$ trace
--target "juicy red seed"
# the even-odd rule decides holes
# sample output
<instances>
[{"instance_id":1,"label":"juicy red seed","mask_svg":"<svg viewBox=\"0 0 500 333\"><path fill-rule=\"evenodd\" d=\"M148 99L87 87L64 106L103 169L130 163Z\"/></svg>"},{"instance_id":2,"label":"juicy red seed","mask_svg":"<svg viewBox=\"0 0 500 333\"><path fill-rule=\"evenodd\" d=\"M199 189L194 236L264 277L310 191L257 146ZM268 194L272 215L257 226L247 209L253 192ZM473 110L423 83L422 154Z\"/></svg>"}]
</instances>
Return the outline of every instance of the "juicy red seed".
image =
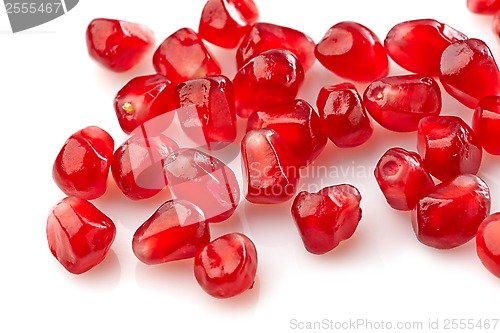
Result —
<instances>
[{"instance_id":1,"label":"juicy red seed","mask_svg":"<svg viewBox=\"0 0 500 333\"><path fill-rule=\"evenodd\" d=\"M420 19L399 23L390 30L384 42L385 47L389 55L397 64L411 72L434 77L438 77L440 73L440 66L441 56L444 50L452 43L459 40L466 40L467 36L445 24L432 19Z\"/></svg>"},{"instance_id":2,"label":"juicy red seed","mask_svg":"<svg viewBox=\"0 0 500 333\"><path fill-rule=\"evenodd\" d=\"M353 186L344 184L325 188L316 193L311 193L304 191L298 194L293 203L291 211L294 219L297 225L306 250L317 255L324 254L332 250L337 247L339 243L350 238L354 233L362 216L362 212L360 206L361 196L358 190Z\"/></svg>"},{"instance_id":3,"label":"juicy red seed","mask_svg":"<svg viewBox=\"0 0 500 333\"><path fill-rule=\"evenodd\" d=\"M371 83L364 92L364 105L372 117L382 126L390 130L400 132L408 132L417 130L419 121L426 116L440 115L442 103L441 98L441 92L437 82L430 77L426 77L419 75L406 75L400 76L386 77Z\"/></svg>"},{"instance_id":4,"label":"juicy red seed","mask_svg":"<svg viewBox=\"0 0 500 333\"><path fill-rule=\"evenodd\" d=\"M378 79L387 75L389 70L389 66L387 54L379 39L373 32L363 25L353 22L341 22L331 27L320 42L316 45L315 54L319 62L330 71L344 78L362 82L369 82Z\"/></svg>"},{"instance_id":5,"label":"juicy red seed","mask_svg":"<svg viewBox=\"0 0 500 333\"><path fill-rule=\"evenodd\" d=\"M482 14L494 14L500 11L500 0L467 0L467 6L470 11L475 13Z\"/></svg>"},{"instance_id":6,"label":"juicy red seed","mask_svg":"<svg viewBox=\"0 0 500 333\"><path fill-rule=\"evenodd\" d=\"M434 187L419 200L413 212L412 221L414 231L419 241L428 246L440 249L450 249L464 244L472 239L476 234L479 225L490 212L490 193L486 184L479 177L472 175L460 175Z\"/></svg>"},{"instance_id":7,"label":"juicy red seed","mask_svg":"<svg viewBox=\"0 0 500 333\"><path fill-rule=\"evenodd\" d=\"M133 252L140 261L146 264L151 265L159 264L184 259L193 258L199 249L210 242L210 233L209 226L206 222L203 214L196 206L189 202L181 200L170 200L161 205L137 230L134 235L132 243Z\"/></svg>"},{"instance_id":8,"label":"juicy red seed","mask_svg":"<svg viewBox=\"0 0 500 333\"><path fill-rule=\"evenodd\" d=\"M491 154L500 155L500 96L490 96L481 100L477 108L476 108L472 122L472 127L484 149Z\"/></svg>"},{"instance_id":9,"label":"juicy red seed","mask_svg":"<svg viewBox=\"0 0 500 333\"><path fill-rule=\"evenodd\" d=\"M224 235L214 240L199 251L195 257L194 264L194 274L197 281L204 291L210 295L217 298L229 298L240 294L249 289L251 289L254 283L258 264L257 252L254 243L245 235L238 233L234 233Z\"/></svg>"},{"instance_id":10,"label":"juicy red seed","mask_svg":"<svg viewBox=\"0 0 500 333\"><path fill-rule=\"evenodd\" d=\"M88 201L74 197L67 197L59 202L51 211L48 217L46 229L48 243L50 250L56 259L70 272L74 274L81 274L96 266L104 260L113 242L116 232L115 226L111 219L104 214Z\"/></svg>"},{"instance_id":11,"label":"juicy red seed","mask_svg":"<svg viewBox=\"0 0 500 333\"><path fill-rule=\"evenodd\" d=\"M96 199L101 196L106 192L108 176L114 149L114 142L111 136L107 132L96 126L91 126L78 131L69 137L60 151L53 165L53 179L60 189L68 196L73 196L88 200Z\"/></svg>"},{"instance_id":12,"label":"juicy red seed","mask_svg":"<svg viewBox=\"0 0 500 333\"><path fill-rule=\"evenodd\" d=\"M271 50L262 53L252 59L238 71L233 81L235 93L236 107L237 114L241 117L248 118L252 112L273 105L294 101L300 86L304 80L304 71L302 66L295 56L287 50Z\"/></svg>"},{"instance_id":13,"label":"juicy red seed","mask_svg":"<svg viewBox=\"0 0 500 333\"><path fill-rule=\"evenodd\" d=\"M225 48L236 48L245 34L251 29L251 25L257 21L259 14L257 7L252 0L208 0L203 9L199 25L199 33L200 37L215 45Z\"/></svg>"},{"instance_id":14,"label":"juicy red seed","mask_svg":"<svg viewBox=\"0 0 500 333\"><path fill-rule=\"evenodd\" d=\"M275 131L293 153L297 166L305 166L313 162L323 150L327 141L326 135L324 133L321 120L318 114L310 104L303 100L297 100L292 103L282 104L267 108L262 111L256 111L249 117L247 125L247 132L264 128L269 128Z\"/></svg>"},{"instance_id":15,"label":"juicy red seed","mask_svg":"<svg viewBox=\"0 0 500 333\"><path fill-rule=\"evenodd\" d=\"M217 75L222 72L218 64L203 42L195 32L188 28L182 28L175 32L164 40L155 53L153 57L153 64L157 73L164 75L174 84L177 84L192 79L205 77L211 75Z\"/></svg>"},{"instance_id":16,"label":"juicy red seed","mask_svg":"<svg viewBox=\"0 0 500 333\"><path fill-rule=\"evenodd\" d=\"M460 174L476 174L480 168L482 157L482 148L478 138L473 131L461 118L453 116L429 116L421 120L418 130L418 139L417 143L418 151L423 159L425 169L432 175L442 181L448 180Z\"/></svg>"},{"instance_id":17,"label":"juicy red seed","mask_svg":"<svg viewBox=\"0 0 500 333\"><path fill-rule=\"evenodd\" d=\"M493 31L498 39L500 39L500 9L495 16L493 22Z\"/></svg>"},{"instance_id":18,"label":"juicy red seed","mask_svg":"<svg viewBox=\"0 0 500 333\"><path fill-rule=\"evenodd\" d=\"M315 59L314 51L315 45L314 41L307 35L297 30L269 23L259 23L255 24L242 41L237 51L236 57L238 69L244 66L249 60L266 51L274 49L284 49L289 51L297 57L305 72L310 69L314 63Z\"/></svg>"},{"instance_id":19,"label":"juicy red seed","mask_svg":"<svg viewBox=\"0 0 500 333\"><path fill-rule=\"evenodd\" d=\"M92 21L88 26L86 33L86 40L88 52L91 57L109 69L118 72L124 72L136 66L145 56L153 46L155 41L153 32L147 27L143 25L119 20L99 18Z\"/></svg>"},{"instance_id":20,"label":"juicy red seed","mask_svg":"<svg viewBox=\"0 0 500 333\"><path fill-rule=\"evenodd\" d=\"M493 274L500 279L500 212L487 217L480 225L478 229L476 241L476 248L477 254L484 266Z\"/></svg>"},{"instance_id":21,"label":"juicy red seed","mask_svg":"<svg viewBox=\"0 0 500 333\"><path fill-rule=\"evenodd\" d=\"M350 147L355 147L363 144L372 136L373 130L371 121L367 114L361 98L355 86L350 83L344 83L342 84L323 87L319 92L316 103L321 118L323 119L324 127L328 136L333 143L339 147L345 148Z\"/></svg>"},{"instance_id":22,"label":"juicy red seed","mask_svg":"<svg viewBox=\"0 0 500 333\"><path fill-rule=\"evenodd\" d=\"M500 90L500 73L496 62L489 48L483 41L476 39L469 39L455 42L446 48L441 57L440 80L446 91L464 105L470 108L476 108L480 100L485 97L499 94Z\"/></svg>"},{"instance_id":23,"label":"juicy red seed","mask_svg":"<svg viewBox=\"0 0 500 333\"><path fill-rule=\"evenodd\" d=\"M378 184L390 206L395 209L405 211L412 210L422 195L435 185L430 175L425 171L421 157L416 153L400 148L391 148L382 156L377 165L374 173Z\"/></svg>"}]
</instances>

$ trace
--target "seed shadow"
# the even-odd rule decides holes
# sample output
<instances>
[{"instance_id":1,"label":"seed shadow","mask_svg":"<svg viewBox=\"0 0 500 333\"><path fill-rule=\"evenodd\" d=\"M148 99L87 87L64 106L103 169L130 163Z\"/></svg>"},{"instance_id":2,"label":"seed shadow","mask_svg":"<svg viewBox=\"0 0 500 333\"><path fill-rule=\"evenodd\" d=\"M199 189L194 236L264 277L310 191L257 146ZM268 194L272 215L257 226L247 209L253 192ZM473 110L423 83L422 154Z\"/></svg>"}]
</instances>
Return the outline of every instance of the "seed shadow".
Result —
<instances>
[{"instance_id":1,"label":"seed shadow","mask_svg":"<svg viewBox=\"0 0 500 333\"><path fill-rule=\"evenodd\" d=\"M113 250L111 249L104 260L100 264L88 271L78 276L74 279L72 279L72 283L78 284L78 286L82 286L94 290L111 291L117 286L121 276L121 267L117 256Z\"/></svg>"}]
</instances>

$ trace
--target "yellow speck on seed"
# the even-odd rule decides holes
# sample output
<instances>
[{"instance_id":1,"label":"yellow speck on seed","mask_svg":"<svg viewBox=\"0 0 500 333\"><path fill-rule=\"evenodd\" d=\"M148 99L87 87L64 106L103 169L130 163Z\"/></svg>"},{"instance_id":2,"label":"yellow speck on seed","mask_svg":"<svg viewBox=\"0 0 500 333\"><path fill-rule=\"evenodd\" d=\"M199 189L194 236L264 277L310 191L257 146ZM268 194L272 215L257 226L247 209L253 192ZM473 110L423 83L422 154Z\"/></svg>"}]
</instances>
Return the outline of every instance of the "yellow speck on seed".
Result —
<instances>
[{"instance_id":1,"label":"yellow speck on seed","mask_svg":"<svg viewBox=\"0 0 500 333\"><path fill-rule=\"evenodd\" d=\"M381 92L379 92L377 96L377 99L382 99L383 97L383 93Z\"/></svg>"},{"instance_id":2,"label":"yellow speck on seed","mask_svg":"<svg viewBox=\"0 0 500 333\"><path fill-rule=\"evenodd\" d=\"M128 103L124 103L124 106L123 104L122 108L126 113L130 114L134 113L135 110L134 109L132 105L133 104L126 102Z\"/></svg>"}]
</instances>

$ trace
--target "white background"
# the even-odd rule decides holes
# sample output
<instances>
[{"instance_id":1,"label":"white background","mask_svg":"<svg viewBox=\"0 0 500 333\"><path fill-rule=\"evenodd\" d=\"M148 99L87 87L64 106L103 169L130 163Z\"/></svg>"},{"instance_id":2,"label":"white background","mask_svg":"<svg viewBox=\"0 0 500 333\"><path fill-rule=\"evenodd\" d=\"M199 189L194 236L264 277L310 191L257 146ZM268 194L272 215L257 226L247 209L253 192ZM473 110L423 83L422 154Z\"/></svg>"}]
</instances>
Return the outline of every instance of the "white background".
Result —
<instances>
[{"instance_id":1,"label":"white background","mask_svg":"<svg viewBox=\"0 0 500 333\"><path fill-rule=\"evenodd\" d=\"M395 134L377 127L373 138L363 147L346 150L336 149L330 141L318 161L319 165L337 166L339 177L308 177L304 182L323 186L347 182L356 185L362 192L363 218L354 237L326 256L313 256L305 251L289 213L291 202L276 206L256 206L242 202L233 218L211 229L214 237L231 231L243 231L253 239L259 251L258 277L254 289L229 301L213 299L201 290L194 279L190 260L153 267L144 266L132 255L131 244L133 232L169 195L165 194L144 202L130 202L111 184L107 194L94 203L115 221L118 231L112 251L102 265L81 276L68 274L51 255L46 242L45 225L48 211L63 195L51 179L53 160L67 137L78 129L90 125L98 125L110 132L118 145L125 139L116 120L112 106L113 95L133 76L152 73L150 59L131 72L120 75L106 71L88 58L84 38L86 26L94 17L110 17L145 23L155 31L158 43L180 27L197 27L204 0L164 1L108 1L82 0L71 12L56 20L22 33L11 34L5 12L0 14L0 38L1 186L2 196L0 249L1 265L0 301L5 307L0 316L0 332L118 332L126 330L141 332L193 332L197 330L211 332L288 332L292 318L302 321L366 319L373 321L423 321L426 328L428 319L499 318L500 281L483 268L476 256L474 241L454 250L440 251L421 246L412 232L409 214L390 210L372 177L372 169L385 150L396 145L415 150L415 133ZM371 28L382 40L393 25L407 19L432 18L445 22L466 34L487 41L496 57L500 56L500 47L491 30L491 17L475 15L467 11L464 0L428 0L410 1L390 0L308 1L286 0L255 0L261 11L261 20L298 28L318 42L329 27L342 20L357 21ZM299 94L313 104L320 86L343 82L316 62ZM486 154L479 175L489 184L492 194L492 212L500 211L500 175L498 158ZM211 47L229 78L235 73L234 52ZM459 114L469 121L472 113L444 94L443 114ZM241 181L239 159L230 164ZM391 74L406 73L392 62Z\"/></svg>"}]
</instances>

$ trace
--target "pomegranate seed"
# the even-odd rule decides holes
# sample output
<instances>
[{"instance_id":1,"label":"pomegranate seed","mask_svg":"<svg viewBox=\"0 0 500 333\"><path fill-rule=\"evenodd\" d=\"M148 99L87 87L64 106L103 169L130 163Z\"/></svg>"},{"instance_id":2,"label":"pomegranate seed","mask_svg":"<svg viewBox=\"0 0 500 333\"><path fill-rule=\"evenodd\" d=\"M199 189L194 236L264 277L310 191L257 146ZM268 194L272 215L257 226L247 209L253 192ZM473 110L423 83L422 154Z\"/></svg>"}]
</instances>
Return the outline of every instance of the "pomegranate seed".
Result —
<instances>
[{"instance_id":1,"label":"pomegranate seed","mask_svg":"<svg viewBox=\"0 0 500 333\"><path fill-rule=\"evenodd\" d=\"M497 40L500 39L500 9L495 16L493 22L493 31L495 34L497 38Z\"/></svg>"},{"instance_id":2,"label":"pomegranate seed","mask_svg":"<svg viewBox=\"0 0 500 333\"><path fill-rule=\"evenodd\" d=\"M222 72L218 64L203 42L195 32L188 28L182 28L166 38L156 51L153 57L153 63L154 67L158 73L164 75L171 80L173 84L177 84L192 79L205 77L211 75L217 75Z\"/></svg>"},{"instance_id":3,"label":"pomegranate seed","mask_svg":"<svg viewBox=\"0 0 500 333\"><path fill-rule=\"evenodd\" d=\"M233 81L235 93L236 107L237 114L241 117L248 118L253 111L270 106L293 101L297 94L298 90L304 79L304 71L302 66L295 56L287 50L271 50L262 53L252 59L238 71Z\"/></svg>"},{"instance_id":4,"label":"pomegranate seed","mask_svg":"<svg viewBox=\"0 0 500 333\"><path fill-rule=\"evenodd\" d=\"M123 72L129 70L138 64L145 56L153 46L155 41L153 32L147 27L140 24L111 19L98 18L91 21L86 32L86 42L89 55L95 60L111 70L118 72Z\"/></svg>"},{"instance_id":5,"label":"pomegranate seed","mask_svg":"<svg viewBox=\"0 0 500 333\"><path fill-rule=\"evenodd\" d=\"M248 132L242 141L241 148L244 170L244 178L246 182L246 199L252 203L261 204L272 204L284 202L290 199L295 195L299 178L298 168L295 164L295 160L283 139L273 129L263 129Z\"/></svg>"},{"instance_id":6,"label":"pomegranate seed","mask_svg":"<svg viewBox=\"0 0 500 333\"><path fill-rule=\"evenodd\" d=\"M467 39L467 36L447 25L432 19L420 19L399 23L390 30L384 42L385 47L390 57L400 66L412 72L427 76L438 77L440 73L440 66L441 56L444 50L453 42Z\"/></svg>"},{"instance_id":7,"label":"pomegranate seed","mask_svg":"<svg viewBox=\"0 0 500 333\"><path fill-rule=\"evenodd\" d=\"M429 116L421 120L418 130L418 141L417 143L418 151L423 158L425 169L431 174L440 180L445 181L461 174L476 174L481 164L482 156L482 147L473 131L461 118L453 116Z\"/></svg>"},{"instance_id":8,"label":"pomegranate seed","mask_svg":"<svg viewBox=\"0 0 500 333\"><path fill-rule=\"evenodd\" d=\"M422 159L417 153L411 152L401 148L391 148L382 156L377 165L374 173L378 184L390 206L395 209L405 211L412 210L422 195L435 185L431 177L424 169Z\"/></svg>"},{"instance_id":9,"label":"pomegranate seed","mask_svg":"<svg viewBox=\"0 0 500 333\"><path fill-rule=\"evenodd\" d=\"M364 94L364 105L372 117L381 125L387 129L399 132L408 132L417 130L419 121L426 116L439 115L441 111L441 92L437 82L430 77L426 77L419 75L407 75L403 76L396 76L383 78L374 82L369 85Z\"/></svg>"},{"instance_id":10,"label":"pomegranate seed","mask_svg":"<svg viewBox=\"0 0 500 333\"><path fill-rule=\"evenodd\" d=\"M203 212L206 218L207 222L214 223L225 221L235 212L240 200L240 193L239 186L234 173L230 168L221 161L216 158L195 149L179 149L170 154L165 160L164 164L164 168L169 184L170 190L176 198L186 200L198 206Z\"/></svg>"},{"instance_id":11,"label":"pomegranate seed","mask_svg":"<svg viewBox=\"0 0 500 333\"><path fill-rule=\"evenodd\" d=\"M101 196L106 192L107 182L114 146L114 142L111 136L107 132L96 126L90 126L78 131L70 136L65 143L59 153L53 165L53 178L58 187L68 196L73 196L88 200L96 199Z\"/></svg>"},{"instance_id":12,"label":"pomegranate seed","mask_svg":"<svg viewBox=\"0 0 500 333\"><path fill-rule=\"evenodd\" d=\"M482 14L494 14L500 11L500 1L498 0L467 0L467 6L470 11L475 13Z\"/></svg>"},{"instance_id":13,"label":"pomegranate seed","mask_svg":"<svg viewBox=\"0 0 500 333\"><path fill-rule=\"evenodd\" d=\"M484 266L493 274L500 279L500 212L487 217L480 225L478 229L476 241L476 246L477 254Z\"/></svg>"},{"instance_id":14,"label":"pomegranate seed","mask_svg":"<svg viewBox=\"0 0 500 333\"><path fill-rule=\"evenodd\" d=\"M345 83L336 85L323 87L319 92L316 103L320 116L323 120L327 134L332 142L339 147L345 148L350 147L355 147L363 144L372 136L373 130L371 121L367 114L361 98L355 86L350 83Z\"/></svg>"},{"instance_id":15,"label":"pomegranate seed","mask_svg":"<svg viewBox=\"0 0 500 333\"><path fill-rule=\"evenodd\" d=\"M339 243L350 238L354 233L362 216L362 212L360 206L361 196L358 190L354 186L344 184L324 188L317 193L301 192L296 196L291 209L292 215L297 225L306 250L313 254L319 255L327 253L337 247Z\"/></svg>"},{"instance_id":16,"label":"pomegranate seed","mask_svg":"<svg viewBox=\"0 0 500 333\"><path fill-rule=\"evenodd\" d=\"M425 245L439 249L450 249L464 244L472 239L476 234L479 225L490 212L490 192L486 184L476 176L468 174L455 177L434 187L418 201L412 216L413 229L419 241Z\"/></svg>"},{"instance_id":17,"label":"pomegranate seed","mask_svg":"<svg viewBox=\"0 0 500 333\"><path fill-rule=\"evenodd\" d=\"M251 25L255 23L259 16L258 8L252 0L208 0L204 6L199 25L199 36L215 45L225 48L233 48L237 47L244 35L251 29Z\"/></svg>"},{"instance_id":18,"label":"pomegranate seed","mask_svg":"<svg viewBox=\"0 0 500 333\"><path fill-rule=\"evenodd\" d=\"M93 268L104 260L113 242L116 232L115 226L111 219L89 202L83 199L72 197L67 197L56 204L49 214L46 229L48 243L50 250L55 258L71 273L76 274L81 274Z\"/></svg>"},{"instance_id":19,"label":"pomegranate seed","mask_svg":"<svg viewBox=\"0 0 500 333\"><path fill-rule=\"evenodd\" d=\"M210 242L210 233L209 226L206 222L202 212L195 206L191 203L181 200L170 200L161 205L146 222L139 227L134 235L132 243L133 252L140 261L146 264L151 265L159 264L184 259L193 258L198 250Z\"/></svg>"},{"instance_id":20,"label":"pomegranate seed","mask_svg":"<svg viewBox=\"0 0 500 333\"><path fill-rule=\"evenodd\" d=\"M266 51L274 49L284 49L290 51L296 56L303 67L304 71L308 71L314 63L315 59L314 51L315 45L314 41L307 35L297 30L269 23L259 23L255 24L242 41L237 51L236 56L237 64L238 68L243 67L249 60Z\"/></svg>"},{"instance_id":21,"label":"pomegranate seed","mask_svg":"<svg viewBox=\"0 0 500 333\"><path fill-rule=\"evenodd\" d=\"M360 24L353 22L341 22L331 27L320 42L316 45L315 54L319 62L330 71L344 78L362 82L369 82L383 77L387 75L389 70L389 64L387 54L378 37L368 28Z\"/></svg>"},{"instance_id":22,"label":"pomegranate seed","mask_svg":"<svg viewBox=\"0 0 500 333\"><path fill-rule=\"evenodd\" d=\"M322 123L320 117L311 105L303 100L297 100L292 103L282 104L270 107L263 111L257 111L252 113L248 120L247 127L247 132L264 128L269 128L274 130L281 137L284 142L293 153L297 165L304 166L313 162L322 151L326 145L327 139L322 127Z\"/></svg>"},{"instance_id":23,"label":"pomegranate seed","mask_svg":"<svg viewBox=\"0 0 500 333\"><path fill-rule=\"evenodd\" d=\"M486 151L494 155L500 155L500 96L490 96L481 100L477 108L476 108L472 122L472 127L479 140Z\"/></svg>"},{"instance_id":24,"label":"pomegranate seed","mask_svg":"<svg viewBox=\"0 0 500 333\"><path fill-rule=\"evenodd\" d=\"M256 248L253 242L245 235L238 233L232 233L221 236L202 248L195 257L194 264L194 274L197 281L204 291L210 295L217 298L227 298L235 296L242 293L247 290L252 288L256 274L258 261Z\"/></svg>"}]
</instances>

